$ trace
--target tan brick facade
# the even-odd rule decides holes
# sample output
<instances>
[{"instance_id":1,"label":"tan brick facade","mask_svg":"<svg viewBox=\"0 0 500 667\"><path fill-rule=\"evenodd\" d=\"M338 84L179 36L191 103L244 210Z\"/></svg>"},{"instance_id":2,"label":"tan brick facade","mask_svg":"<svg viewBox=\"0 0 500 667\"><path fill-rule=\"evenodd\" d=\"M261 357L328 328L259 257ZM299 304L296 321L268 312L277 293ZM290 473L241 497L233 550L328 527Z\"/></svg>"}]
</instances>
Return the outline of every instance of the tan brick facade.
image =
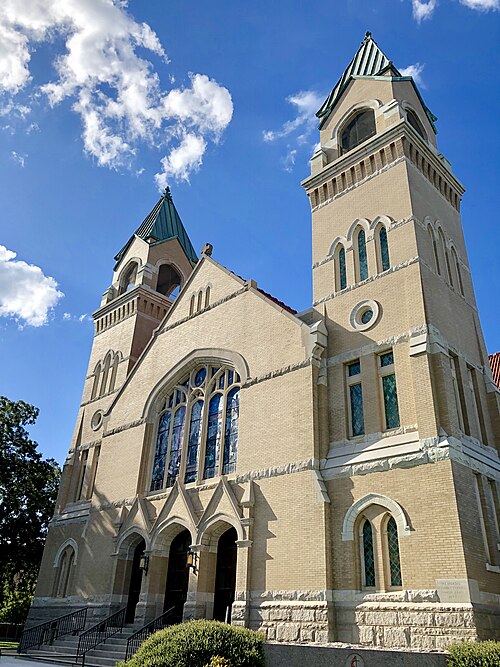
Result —
<instances>
[{"instance_id":1,"label":"tan brick facade","mask_svg":"<svg viewBox=\"0 0 500 667\"><path fill-rule=\"evenodd\" d=\"M224 618L265 631L270 640L310 642L337 641L386 646L440 648L457 639L498 637L500 590L499 514L500 474L499 392L492 380L477 311L459 215L462 188L436 146L432 122L411 80L390 70L377 77L351 77L321 126L321 145L311 160L311 175L303 184L312 205L313 307L298 315L214 261L208 247L194 267L177 237L161 241L136 235L119 259L113 281L95 315L96 330L81 407L48 538L30 622L86 605L99 618L126 605L136 625L153 619L181 595L184 617L221 617L221 601L226 600ZM373 111L375 133L347 149L341 146L348 124L366 109ZM181 536L185 534L194 562L178 591L172 584ZM172 265L182 287L176 299L159 291L161 265ZM70 577L61 571L64 548L74 551ZM205 401L197 432L192 417L196 400ZM215 475L207 474L210 448L216 447ZM239 397L239 407L231 413L229 382ZM193 479L185 482L192 452L196 451ZM162 458L159 434L164 427L168 444ZM177 405L185 394L187 407L183 423ZM178 468L168 468L176 458L174 442L181 443ZM219 414L211 406L214 395L223 397ZM237 427L237 453L229 447ZM207 379L196 380L199 369L206 369Z\"/></svg>"}]
</instances>

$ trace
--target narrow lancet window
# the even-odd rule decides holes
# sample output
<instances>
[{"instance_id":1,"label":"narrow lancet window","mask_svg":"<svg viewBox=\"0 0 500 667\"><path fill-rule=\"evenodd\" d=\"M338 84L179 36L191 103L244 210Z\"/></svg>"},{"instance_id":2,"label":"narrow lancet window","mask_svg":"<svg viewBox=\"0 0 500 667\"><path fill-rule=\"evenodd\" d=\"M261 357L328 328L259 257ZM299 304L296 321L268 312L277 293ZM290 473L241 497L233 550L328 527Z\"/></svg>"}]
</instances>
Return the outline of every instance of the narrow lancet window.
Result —
<instances>
[{"instance_id":1,"label":"narrow lancet window","mask_svg":"<svg viewBox=\"0 0 500 667\"><path fill-rule=\"evenodd\" d=\"M388 243L387 233L386 228L382 226L379 232L379 246L381 265L382 271L387 271L390 267L390 263Z\"/></svg>"},{"instance_id":2,"label":"narrow lancet window","mask_svg":"<svg viewBox=\"0 0 500 667\"><path fill-rule=\"evenodd\" d=\"M366 247L366 238L364 230L360 230L357 236L358 256L358 260L359 280L362 281L368 278L368 269Z\"/></svg>"},{"instance_id":3,"label":"narrow lancet window","mask_svg":"<svg viewBox=\"0 0 500 667\"><path fill-rule=\"evenodd\" d=\"M371 523L366 519L363 524L362 531L362 546L364 586L369 587L375 587L376 583L375 576L375 563L374 552L373 533Z\"/></svg>"},{"instance_id":4,"label":"narrow lancet window","mask_svg":"<svg viewBox=\"0 0 500 667\"><path fill-rule=\"evenodd\" d=\"M388 544L389 566L391 586L402 586L401 568L397 527L395 519L391 516L387 524L387 540Z\"/></svg>"},{"instance_id":5,"label":"narrow lancet window","mask_svg":"<svg viewBox=\"0 0 500 667\"><path fill-rule=\"evenodd\" d=\"M222 394L219 393L214 395L210 401L207 428L207 434L205 458L204 473L204 478L212 478L218 474L218 465L220 450L220 443L222 432L222 407L223 409Z\"/></svg>"},{"instance_id":6,"label":"narrow lancet window","mask_svg":"<svg viewBox=\"0 0 500 667\"><path fill-rule=\"evenodd\" d=\"M170 431L171 415L171 411L169 410L162 415L159 426L157 440L150 491L154 491L163 488L163 482L165 474L166 459L168 448L168 443Z\"/></svg>"},{"instance_id":7,"label":"narrow lancet window","mask_svg":"<svg viewBox=\"0 0 500 667\"><path fill-rule=\"evenodd\" d=\"M396 376L394 370L394 356L392 351L380 355L379 359L380 363L380 373L382 382L385 422L385 429L387 430L400 427L400 421L398 401L396 381Z\"/></svg>"},{"instance_id":8,"label":"narrow lancet window","mask_svg":"<svg viewBox=\"0 0 500 667\"><path fill-rule=\"evenodd\" d=\"M187 459L186 463L185 482L187 483L196 481L198 464L198 456L201 433L203 406L203 400L199 400L194 403L191 411L190 426L188 441Z\"/></svg>"},{"instance_id":9,"label":"narrow lancet window","mask_svg":"<svg viewBox=\"0 0 500 667\"><path fill-rule=\"evenodd\" d=\"M236 463L238 429L239 407L239 388L235 387L229 393L227 397L226 411L225 430L224 452L223 461L223 474L229 474L235 471Z\"/></svg>"},{"instance_id":10,"label":"narrow lancet window","mask_svg":"<svg viewBox=\"0 0 500 667\"><path fill-rule=\"evenodd\" d=\"M337 248L335 260L335 275L336 291L340 291L346 288L347 284L346 263L345 249L343 245L339 245Z\"/></svg>"}]
</instances>

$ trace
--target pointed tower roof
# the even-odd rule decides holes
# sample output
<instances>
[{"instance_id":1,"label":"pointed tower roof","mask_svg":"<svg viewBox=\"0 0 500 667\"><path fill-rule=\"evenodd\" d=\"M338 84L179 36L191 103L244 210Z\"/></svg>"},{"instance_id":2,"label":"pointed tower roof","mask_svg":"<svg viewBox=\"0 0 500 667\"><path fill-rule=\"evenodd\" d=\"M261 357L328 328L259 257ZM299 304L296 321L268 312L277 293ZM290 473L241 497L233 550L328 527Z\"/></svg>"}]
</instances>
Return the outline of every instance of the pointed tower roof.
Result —
<instances>
[{"instance_id":1,"label":"pointed tower roof","mask_svg":"<svg viewBox=\"0 0 500 667\"><path fill-rule=\"evenodd\" d=\"M320 130L326 121L332 110L343 93L351 79L361 77L368 77L387 76L393 79L408 80L412 82L432 125L436 118L425 105L411 77L403 77L391 61L386 56L373 39L370 32L366 32L365 36L358 50L339 80L316 114L320 121Z\"/></svg>"},{"instance_id":2,"label":"pointed tower roof","mask_svg":"<svg viewBox=\"0 0 500 667\"><path fill-rule=\"evenodd\" d=\"M198 261L196 253L173 202L170 188L167 187L154 207L133 235L115 257L116 263L120 262L124 254L136 236L144 240L150 240L152 245L172 239L177 238L185 253L193 265Z\"/></svg>"}]
</instances>

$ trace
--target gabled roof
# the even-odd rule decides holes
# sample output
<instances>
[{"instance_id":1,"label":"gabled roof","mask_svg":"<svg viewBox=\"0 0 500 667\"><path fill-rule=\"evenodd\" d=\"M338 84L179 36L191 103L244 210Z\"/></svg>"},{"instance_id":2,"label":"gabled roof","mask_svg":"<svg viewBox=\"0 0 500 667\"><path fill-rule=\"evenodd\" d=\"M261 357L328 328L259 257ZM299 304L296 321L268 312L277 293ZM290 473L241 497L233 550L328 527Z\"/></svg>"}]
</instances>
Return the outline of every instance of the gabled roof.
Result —
<instances>
[{"instance_id":1,"label":"gabled roof","mask_svg":"<svg viewBox=\"0 0 500 667\"><path fill-rule=\"evenodd\" d=\"M163 242L167 240L177 238L185 253L193 265L198 261L196 253L180 218L172 199L170 189L167 187L157 203L133 235L115 257L117 263L121 260L124 254L136 236L144 240L149 240L152 245Z\"/></svg>"},{"instance_id":2,"label":"gabled roof","mask_svg":"<svg viewBox=\"0 0 500 667\"><path fill-rule=\"evenodd\" d=\"M367 32L358 50L332 91L316 114L320 121L320 130L324 124L349 83L352 79L362 77L373 77L384 76L391 80L407 80L412 82L431 124L437 119L425 105L411 76L403 77L399 71L387 57L372 38L371 33Z\"/></svg>"}]
</instances>

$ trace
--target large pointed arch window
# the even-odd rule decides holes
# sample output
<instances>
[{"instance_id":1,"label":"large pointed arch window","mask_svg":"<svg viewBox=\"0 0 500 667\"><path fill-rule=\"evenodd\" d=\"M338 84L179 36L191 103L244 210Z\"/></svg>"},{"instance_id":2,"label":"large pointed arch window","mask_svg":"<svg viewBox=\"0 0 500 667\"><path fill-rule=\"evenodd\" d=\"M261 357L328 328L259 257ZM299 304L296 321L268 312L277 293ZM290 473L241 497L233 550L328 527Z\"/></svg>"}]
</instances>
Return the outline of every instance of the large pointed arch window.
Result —
<instances>
[{"instance_id":1,"label":"large pointed arch window","mask_svg":"<svg viewBox=\"0 0 500 667\"><path fill-rule=\"evenodd\" d=\"M186 483L234 472L236 466L241 378L235 370L222 365L201 364L185 375L179 384L173 387L167 397L159 417L150 487L151 491L173 486L178 477Z\"/></svg>"}]
</instances>

